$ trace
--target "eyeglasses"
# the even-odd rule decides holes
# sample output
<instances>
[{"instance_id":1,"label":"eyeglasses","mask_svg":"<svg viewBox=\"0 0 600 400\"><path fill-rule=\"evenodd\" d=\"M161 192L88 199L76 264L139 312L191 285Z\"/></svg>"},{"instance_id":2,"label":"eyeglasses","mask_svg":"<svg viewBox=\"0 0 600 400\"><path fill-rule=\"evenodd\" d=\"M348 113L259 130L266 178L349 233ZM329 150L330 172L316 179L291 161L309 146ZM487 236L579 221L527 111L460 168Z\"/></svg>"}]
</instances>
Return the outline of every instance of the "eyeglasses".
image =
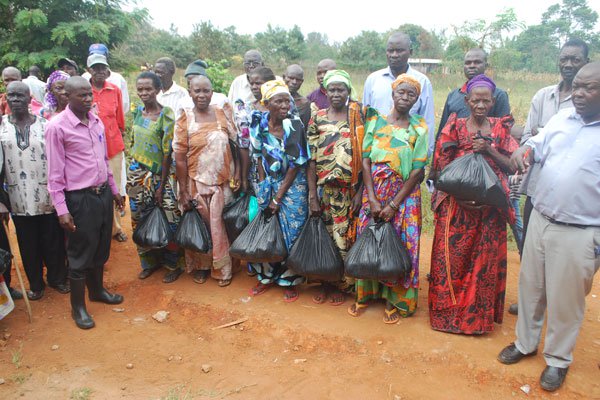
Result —
<instances>
[{"instance_id":1,"label":"eyeglasses","mask_svg":"<svg viewBox=\"0 0 600 400\"><path fill-rule=\"evenodd\" d=\"M249 67L256 67L260 65L262 63L255 61L246 61L248 62L244 62L243 65Z\"/></svg>"}]
</instances>

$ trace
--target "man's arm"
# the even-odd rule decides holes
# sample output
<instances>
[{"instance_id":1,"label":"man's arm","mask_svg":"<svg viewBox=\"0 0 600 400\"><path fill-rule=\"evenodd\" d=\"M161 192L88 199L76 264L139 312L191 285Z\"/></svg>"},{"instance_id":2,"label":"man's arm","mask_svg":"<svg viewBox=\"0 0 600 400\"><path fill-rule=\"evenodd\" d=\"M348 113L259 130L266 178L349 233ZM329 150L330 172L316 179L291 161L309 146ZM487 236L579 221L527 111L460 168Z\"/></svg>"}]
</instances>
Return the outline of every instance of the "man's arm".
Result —
<instances>
[{"instance_id":1,"label":"man's arm","mask_svg":"<svg viewBox=\"0 0 600 400\"><path fill-rule=\"evenodd\" d=\"M118 127L121 132L122 136L125 132L125 122L123 104L123 100L122 93L120 89L117 90L118 95L117 110L116 114L117 122Z\"/></svg>"},{"instance_id":2,"label":"man's arm","mask_svg":"<svg viewBox=\"0 0 600 400\"><path fill-rule=\"evenodd\" d=\"M522 145L526 143L530 138L534 136L538 133L539 126L539 118L541 106L541 100L543 97L539 91L534 96L531 103L526 122L521 139L520 144Z\"/></svg>"},{"instance_id":3,"label":"man's arm","mask_svg":"<svg viewBox=\"0 0 600 400\"><path fill-rule=\"evenodd\" d=\"M45 137L46 143L46 153L48 169L48 190L54 206L59 217L69 213L66 203L64 191L66 187L65 170L65 152L63 131L57 126L48 124L46 127Z\"/></svg>"},{"instance_id":4,"label":"man's arm","mask_svg":"<svg viewBox=\"0 0 600 400\"><path fill-rule=\"evenodd\" d=\"M422 91L420 97L422 102L418 114L425 118L425 120L428 126L429 134L428 145L429 143L428 151L428 155L431 155L433 152L435 144L435 114L433 98L433 91L431 83L428 78L423 86Z\"/></svg>"},{"instance_id":5,"label":"man's arm","mask_svg":"<svg viewBox=\"0 0 600 400\"><path fill-rule=\"evenodd\" d=\"M369 75L366 80L364 85L362 103L364 107L371 106L372 98L371 99L372 83L372 75Z\"/></svg>"}]
</instances>

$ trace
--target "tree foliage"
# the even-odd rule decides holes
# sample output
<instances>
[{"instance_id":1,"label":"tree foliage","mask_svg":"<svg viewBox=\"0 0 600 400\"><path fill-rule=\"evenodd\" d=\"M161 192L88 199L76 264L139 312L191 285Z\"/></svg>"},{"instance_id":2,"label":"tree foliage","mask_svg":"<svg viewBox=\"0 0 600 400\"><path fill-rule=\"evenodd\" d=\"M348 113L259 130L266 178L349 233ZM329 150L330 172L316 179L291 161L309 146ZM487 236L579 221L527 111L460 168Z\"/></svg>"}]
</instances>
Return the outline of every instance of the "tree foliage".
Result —
<instances>
[{"instance_id":1,"label":"tree foliage","mask_svg":"<svg viewBox=\"0 0 600 400\"><path fill-rule=\"evenodd\" d=\"M256 46L261 52L264 59L268 62L283 65L299 61L304 57L306 50L306 44L304 40L304 35L296 24L292 29L287 30L278 26L274 27L269 23L265 32L260 32L255 35L255 42Z\"/></svg>"},{"instance_id":2,"label":"tree foliage","mask_svg":"<svg viewBox=\"0 0 600 400\"><path fill-rule=\"evenodd\" d=\"M598 20L598 12L589 7L586 0L562 0L562 3L553 4L542 14L542 25L548 29L551 37L555 39L557 47L561 46L569 39L573 37L577 37L597 47L600 42L600 33L594 32L594 28Z\"/></svg>"}]
</instances>

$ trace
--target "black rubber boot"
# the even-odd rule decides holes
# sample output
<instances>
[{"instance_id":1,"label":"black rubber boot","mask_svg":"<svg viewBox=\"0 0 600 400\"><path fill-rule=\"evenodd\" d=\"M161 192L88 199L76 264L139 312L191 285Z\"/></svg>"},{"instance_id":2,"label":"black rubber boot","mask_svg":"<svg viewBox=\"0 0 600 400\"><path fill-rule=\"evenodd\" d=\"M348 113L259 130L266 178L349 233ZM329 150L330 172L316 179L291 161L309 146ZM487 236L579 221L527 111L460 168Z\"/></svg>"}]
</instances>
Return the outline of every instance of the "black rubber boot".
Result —
<instances>
[{"instance_id":1,"label":"black rubber boot","mask_svg":"<svg viewBox=\"0 0 600 400\"><path fill-rule=\"evenodd\" d=\"M123 296L116 294L112 294L105 289L103 285L103 280L104 268L102 265L101 267L97 267L87 273L86 277L86 281L88 289L88 293L90 301L100 302L108 304L119 304L123 302Z\"/></svg>"},{"instance_id":2,"label":"black rubber boot","mask_svg":"<svg viewBox=\"0 0 600 400\"><path fill-rule=\"evenodd\" d=\"M70 296L72 311L72 317L79 328L84 329L94 328L95 324L92 318L88 313L86 309L85 298L85 281L83 278L79 279L70 278L70 288L71 286Z\"/></svg>"}]
</instances>

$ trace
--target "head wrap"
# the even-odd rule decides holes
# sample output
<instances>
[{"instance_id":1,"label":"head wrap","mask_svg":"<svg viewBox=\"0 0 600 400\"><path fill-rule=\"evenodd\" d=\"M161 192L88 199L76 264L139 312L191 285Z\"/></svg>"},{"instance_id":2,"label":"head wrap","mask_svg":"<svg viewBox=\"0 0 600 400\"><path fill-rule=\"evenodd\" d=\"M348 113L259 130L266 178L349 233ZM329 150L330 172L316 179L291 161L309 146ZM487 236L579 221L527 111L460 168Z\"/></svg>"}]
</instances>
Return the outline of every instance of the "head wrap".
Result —
<instances>
[{"instance_id":1,"label":"head wrap","mask_svg":"<svg viewBox=\"0 0 600 400\"><path fill-rule=\"evenodd\" d=\"M421 90L421 85L419 81L412 77L407 74L400 74L392 84L392 90L395 90L400 84L405 83L409 84L415 87L417 94L417 96L420 96Z\"/></svg>"},{"instance_id":2,"label":"head wrap","mask_svg":"<svg viewBox=\"0 0 600 400\"><path fill-rule=\"evenodd\" d=\"M273 97L278 94L285 93L291 96L288 88L284 81L280 79L276 79L264 83L261 87L261 91L262 97L261 102L264 106L264 102L267 101Z\"/></svg>"},{"instance_id":3,"label":"head wrap","mask_svg":"<svg viewBox=\"0 0 600 400\"><path fill-rule=\"evenodd\" d=\"M323 86L326 90L329 84L334 83L344 83L347 87L349 91L349 95L351 100L356 100L355 91L352 85L349 74L345 71L336 69L337 70L331 70L327 71L323 79Z\"/></svg>"},{"instance_id":4,"label":"head wrap","mask_svg":"<svg viewBox=\"0 0 600 400\"><path fill-rule=\"evenodd\" d=\"M198 59L189 64L186 69L184 75L186 78L191 75L200 75L207 76L206 69L208 65L204 60Z\"/></svg>"},{"instance_id":5,"label":"head wrap","mask_svg":"<svg viewBox=\"0 0 600 400\"><path fill-rule=\"evenodd\" d=\"M483 74L477 75L467 82L466 89L467 93L471 92L473 88L480 87L484 87L489 88L492 93L494 93L496 86L492 79Z\"/></svg>"},{"instance_id":6,"label":"head wrap","mask_svg":"<svg viewBox=\"0 0 600 400\"><path fill-rule=\"evenodd\" d=\"M61 70L56 70L52 72L48 78L46 87L45 102L46 106L53 110L55 110L58 105L58 101L54 95L51 90L52 88L52 84L58 81L66 81L70 76L65 72Z\"/></svg>"}]
</instances>

